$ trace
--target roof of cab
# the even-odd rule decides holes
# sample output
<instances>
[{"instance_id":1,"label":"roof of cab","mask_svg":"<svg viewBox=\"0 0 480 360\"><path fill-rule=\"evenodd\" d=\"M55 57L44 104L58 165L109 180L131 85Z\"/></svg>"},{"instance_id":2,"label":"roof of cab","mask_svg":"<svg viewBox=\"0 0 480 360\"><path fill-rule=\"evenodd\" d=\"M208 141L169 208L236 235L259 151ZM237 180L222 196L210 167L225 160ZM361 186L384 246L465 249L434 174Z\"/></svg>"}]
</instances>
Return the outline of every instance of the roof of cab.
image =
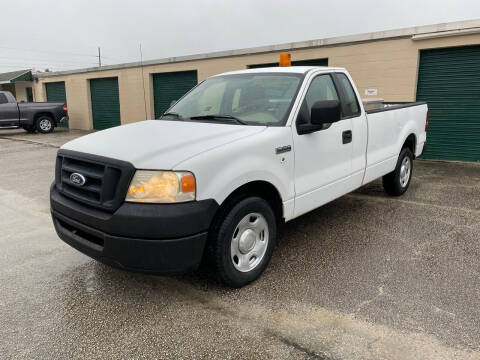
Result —
<instances>
[{"instance_id":1,"label":"roof of cab","mask_svg":"<svg viewBox=\"0 0 480 360\"><path fill-rule=\"evenodd\" d=\"M218 76L238 74L259 73L276 73L274 72L281 73L297 73L304 74L312 70L338 71L345 71L345 68L335 67L308 66L291 66L287 67L271 67L259 68L240 70L222 73L214 76Z\"/></svg>"}]
</instances>

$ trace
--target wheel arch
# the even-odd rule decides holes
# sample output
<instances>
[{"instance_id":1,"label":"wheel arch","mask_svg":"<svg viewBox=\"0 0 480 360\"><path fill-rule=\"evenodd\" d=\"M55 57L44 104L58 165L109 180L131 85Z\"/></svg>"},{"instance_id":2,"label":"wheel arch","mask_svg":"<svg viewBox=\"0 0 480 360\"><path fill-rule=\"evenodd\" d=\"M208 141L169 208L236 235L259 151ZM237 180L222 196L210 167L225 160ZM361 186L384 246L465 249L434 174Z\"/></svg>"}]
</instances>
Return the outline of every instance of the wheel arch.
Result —
<instances>
[{"instance_id":1,"label":"wheel arch","mask_svg":"<svg viewBox=\"0 0 480 360\"><path fill-rule=\"evenodd\" d=\"M415 157L415 153L417 144L417 138L416 136L412 131L405 139L400 150L400 151L405 148L406 148L410 149L414 157Z\"/></svg>"},{"instance_id":2,"label":"wheel arch","mask_svg":"<svg viewBox=\"0 0 480 360\"><path fill-rule=\"evenodd\" d=\"M282 222L284 218L284 213L282 197L278 189L270 182L263 180L255 180L243 184L231 192L220 205L220 206L215 217L219 217L230 209L240 200L249 196L257 196L265 200L272 208L278 222Z\"/></svg>"},{"instance_id":3,"label":"wheel arch","mask_svg":"<svg viewBox=\"0 0 480 360\"><path fill-rule=\"evenodd\" d=\"M46 111L42 111L37 113L34 115L34 123L36 123L41 116L46 116L50 118L51 118L54 123L55 126L56 124L55 117L53 113Z\"/></svg>"}]
</instances>

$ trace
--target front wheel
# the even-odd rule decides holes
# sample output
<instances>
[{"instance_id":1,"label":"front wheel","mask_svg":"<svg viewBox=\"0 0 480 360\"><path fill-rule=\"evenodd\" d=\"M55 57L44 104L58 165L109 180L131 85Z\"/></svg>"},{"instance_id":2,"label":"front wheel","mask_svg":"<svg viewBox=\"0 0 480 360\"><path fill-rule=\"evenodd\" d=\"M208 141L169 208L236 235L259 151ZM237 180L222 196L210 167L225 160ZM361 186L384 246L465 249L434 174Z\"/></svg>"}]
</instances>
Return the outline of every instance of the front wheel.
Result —
<instances>
[{"instance_id":1,"label":"front wheel","mask_svg":"<svg viewBox=\"0 0 480 360\"><path fill-rule=\"evenodd\" d=\"M52 119L48 116L40 116L37 120L36 125L37 131L44 134L52 132L54 128L54 123Z\"/></svg>"},{"instance_id":2,"label":"front wheel","mask_svg":"<svg viewBox=\"0 0 480 360\"><path fill-rule=\"evenodd\" d=\"M241 287L257 279L263 272L271 259L276 240L276 224L274 212L268 203L260 197L252 196L241 200L228 211L221 216L211 233L212 253L216 271L223 283L233 287Z\"/></svg>"},{"instance_id":3,"label":"front wheel","mask_svg":"<svg viewBox=\"0 0 480 360\"><path fill-rule=\"evenodd\" d=\"M384 189L389 195L396 196L400 196L406 192L410 183L413 172L413 155L410 149L404 148L401 152L398 159L396 167L394 171L384 176L382 180Z\"/></svg>"}]
</instances>

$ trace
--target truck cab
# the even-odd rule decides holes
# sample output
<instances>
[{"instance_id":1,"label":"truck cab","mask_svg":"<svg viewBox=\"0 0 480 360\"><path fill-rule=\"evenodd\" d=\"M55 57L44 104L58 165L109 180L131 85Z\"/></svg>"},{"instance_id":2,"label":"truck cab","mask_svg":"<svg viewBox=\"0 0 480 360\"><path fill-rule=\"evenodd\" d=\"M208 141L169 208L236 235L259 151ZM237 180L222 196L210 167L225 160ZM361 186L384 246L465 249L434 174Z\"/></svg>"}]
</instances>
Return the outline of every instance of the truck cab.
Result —
<instances>
[{"instance_id":1,"label":"truck cab","mask_svg":"<svg viewBox=\"0 0 480 360\"><path fill-rule=\"evenodd\" d=\"M423 103L388 104L366 112L350 76L344 68L312 67L281 67L237 71L214 76L199 84L173 105L159 119L121 126L88 135L65 144L58 152L55 181L51 188L51 211L57 233L65 242L99 261L129 270L167 274L194 270L205 257L214 267L220 279L227 285L237 287L245 285L259 277L268 264L274 250L278 224L295 218L383 176L384 189L391 195L398 196L406 192L412 177L414 158L422 153L426 138L427 106Z\"/></svg>"}]
</instances>

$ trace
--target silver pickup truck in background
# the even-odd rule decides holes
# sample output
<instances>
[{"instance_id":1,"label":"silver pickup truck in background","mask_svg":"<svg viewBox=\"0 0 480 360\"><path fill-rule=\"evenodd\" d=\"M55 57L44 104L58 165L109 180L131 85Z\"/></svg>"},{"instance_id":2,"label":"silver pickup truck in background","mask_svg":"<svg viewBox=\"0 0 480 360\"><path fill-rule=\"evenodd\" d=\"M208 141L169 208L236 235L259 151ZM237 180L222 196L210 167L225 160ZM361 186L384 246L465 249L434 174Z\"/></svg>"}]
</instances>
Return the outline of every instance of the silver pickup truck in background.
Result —
<instances>
[{"instance_id":1,"label":"silver pickup truck in background","mask_svg":"<svg viewBox=\"0 0 480 360\"><path fill-rule=\"evenodd\" d=\"M22 102L18 103L13 95L7 91L0 91L0 127L13 126L19 126L29 132L49 133L53 131L56 126L60 123L68 120L67 107L65 103L41 102L36 102L30 103Z\"/></svg>"}]
</instances>

